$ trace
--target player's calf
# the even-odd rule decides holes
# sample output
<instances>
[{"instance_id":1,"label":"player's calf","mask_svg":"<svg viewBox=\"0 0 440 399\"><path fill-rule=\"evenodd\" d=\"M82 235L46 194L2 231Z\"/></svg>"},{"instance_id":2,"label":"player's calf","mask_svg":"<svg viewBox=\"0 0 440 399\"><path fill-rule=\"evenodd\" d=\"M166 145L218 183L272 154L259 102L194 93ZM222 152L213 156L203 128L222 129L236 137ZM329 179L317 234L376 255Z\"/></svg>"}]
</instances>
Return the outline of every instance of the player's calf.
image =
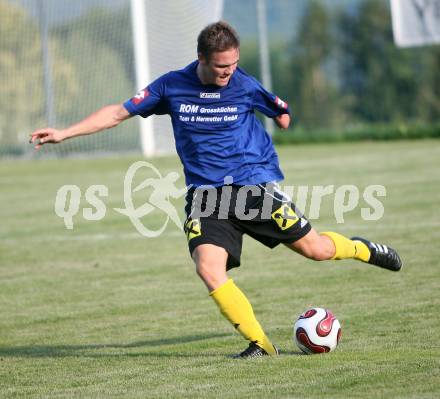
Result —
<instances>
[{"instance_id":1,"label":"player's calf","mask_svg":"<svg viewBox=\"0 0 440 399\"><path fill-rule=\"evenodd\" d=\"M335 247L332 240L328 236L318 234L313 228L305 236L291 244L286 246L295 251L308 258L313 260L320 261L332 259L335 253Z\"/></svg>"}]
</instances>

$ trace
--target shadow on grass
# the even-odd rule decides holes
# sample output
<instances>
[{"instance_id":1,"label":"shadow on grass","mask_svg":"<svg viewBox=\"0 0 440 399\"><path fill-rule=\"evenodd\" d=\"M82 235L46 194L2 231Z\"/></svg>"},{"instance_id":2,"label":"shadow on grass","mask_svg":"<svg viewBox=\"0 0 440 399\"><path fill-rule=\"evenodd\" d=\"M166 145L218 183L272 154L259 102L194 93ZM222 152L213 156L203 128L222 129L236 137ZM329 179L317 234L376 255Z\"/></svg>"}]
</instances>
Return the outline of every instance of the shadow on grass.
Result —
<instances>
[{"instance_id":1,"label":"shadow on grass","mask_svg":"<svg viewBox=\"0 0 440 399\"><path fill-rule=\"evenodd\" d=\"M96 344L74 345L36 345L9 347L0 347L0 357L72 357L94 357L98 358L105 357L119 357L123 356L132 357L142 356L161 357L185 357L208 356L218 356L218 354L212 354L205 353L201 355L197 353L191 353L189 350L187 353L177 352L173 349L167 352L147 351L143 352L115 351L103 353L99 351L103 349L115 350L120 349L143 348L155 348L163 346L181 344L231 336L229 333L213 333L215 334L185 336L150 340L138 341L126 344Z\"/></svg>"}]
</instances>

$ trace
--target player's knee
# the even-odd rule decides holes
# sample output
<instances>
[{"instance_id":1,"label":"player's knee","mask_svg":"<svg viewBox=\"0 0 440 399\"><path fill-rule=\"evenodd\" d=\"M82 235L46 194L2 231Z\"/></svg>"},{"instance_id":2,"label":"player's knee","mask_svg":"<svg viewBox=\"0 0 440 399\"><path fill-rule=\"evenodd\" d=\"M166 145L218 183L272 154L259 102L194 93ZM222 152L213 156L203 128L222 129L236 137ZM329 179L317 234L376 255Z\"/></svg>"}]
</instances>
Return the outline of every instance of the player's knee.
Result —
<instances>
[{"instance_id":1,"label":"player's knee","mask_svg":"<svg viewBox=\"0 0 440 399\"><path fill-rule=\"evenodd\" d=\"M209 262L204 262L200 261L196 263L196 272L199 277L203 280L204 280L208 279L211 274L209 266Z\"/></svg>"},{"instance_id":2,"label":"player's knee","mask_svg":"<svg viewBox=\"0 0 440 399\"><path fill-rule=\"evenodd\" d=\"M225 250L211 245L201 245L195 249L192 255L194 261L196 265L196 272L201 279L209 286L217 285L215 283L225 280L226 272L226 268L227 254Z\"/></svg>"},{"instance_id":3,"label":"player's knee","mask_svg":"<svg viewBox=\"0 0 440 399\"><path fill-rule=\"evenodd\" d=\"M226 273L226 269L224 265L220 264L217 260L208 258L200 257L196 263L196 272L199 277L210 287L215 287L225 280Z\"/></svg>"},{"instance_id":4,"label":"player's knee","mask_svg":"<svg viewBox=\"0 0 440 399\"><path fill-rule=\"evenodd\" d=\"M196 266L196 271L198 275L210 292L220 287L227 281L227 277L226 272L221 272L218 270L212 268L207 264L200 264Z\"/></svg>"}]
</instances>

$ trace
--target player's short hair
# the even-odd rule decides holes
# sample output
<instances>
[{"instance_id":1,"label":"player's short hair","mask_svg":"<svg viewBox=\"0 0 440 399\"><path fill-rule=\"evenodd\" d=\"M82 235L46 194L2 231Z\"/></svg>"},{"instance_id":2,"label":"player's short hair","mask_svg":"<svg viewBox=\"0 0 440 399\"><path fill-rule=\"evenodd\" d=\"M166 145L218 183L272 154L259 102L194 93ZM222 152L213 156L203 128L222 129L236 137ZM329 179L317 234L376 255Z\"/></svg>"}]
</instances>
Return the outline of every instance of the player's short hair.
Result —
<instances>
[{"instance_id":1,"label":"player's short hair","mask_svg":"<svg viewBox=\"0 0 440 399\"><path fill-rule=\"evenodd\" d=\"M206 26L200 33L197 40L197 52L209 60L212 53L217 52L225 51L230 49L239 48L240 44L240 40L238 35L234 28L225 21L219 21Z\"/></svg>"}]
</instances>

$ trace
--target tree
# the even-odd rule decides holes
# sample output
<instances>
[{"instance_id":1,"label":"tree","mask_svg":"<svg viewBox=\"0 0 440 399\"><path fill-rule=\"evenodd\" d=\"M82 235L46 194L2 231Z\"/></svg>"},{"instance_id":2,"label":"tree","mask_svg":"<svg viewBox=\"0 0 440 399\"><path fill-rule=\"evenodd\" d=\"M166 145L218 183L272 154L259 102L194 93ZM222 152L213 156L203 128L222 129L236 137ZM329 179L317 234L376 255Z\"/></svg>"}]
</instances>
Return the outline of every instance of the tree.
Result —
<instances>
[{"instance_id":1,"label":"tree","mask_svg":"<svg viewBox=\"0 0 440 399\"><path fill-rule=\"evenodd\" d=\"M312 0L309 4L302 19L297 38L294 42L290 68L290 74L291 78L290 87L293 93L293 109L301 124L307 127L330 126L337 124L341 116L336 83L329 79L329 70L331 66L331 57L334 46L334 41L331 29L331 18L326 8L318 0Z\"/></svg>"},{"instance_id":2,"label":"tree","mask_svg":"<svg viewBox=\"0 0 440 399\"><path fill-rule=\"evenodd\" d=\"M37 27L29 20L24 12L19 8L11 5L4 1L0 0L0 36L1 40L0 55L0 76L2 80L0 88L0 142L2 146L16 145L29 130L32 124L41 119L43 111L42 90L42 85L38 83L42 81L41 54L41 49Z\"/></svg>"},{"instance_id":3,"label":"tree","mask_svg":"<svg viewBox=\"0 0 440 399\"><path fill-rule=\"evenodd\" d=\"M63 46L57 46L53 49L54 63L57 71L60 60L67 60L68 64L72 66L68 79L73 89L67 92L63 82L59 81L55 86L55 100L58 124L64 126L72 124L101 106L113 103L119 103L133 95L134 87L133 52L128 8L111 11L104 8L95 8L78 18L57 27L51 31L52 36ZM106 133L105 140L89 136L80 138L74 142L66 142L59 147L60 151L104 150L113 146L116 142L123 148L136 148L138 136L134 119Z\"/></svg>"},{"instance_id":4,"label":"tree","mask_svg":"<svg viewBox=\"0 0 440 399\"><path fill-rule=\"evenodd\" d=\"M61 80L55 87L56 107L57 117L61 124L68 125L78 120L97 108L110 103L118 103L132 95L133 91L133 83L129 81L125 73L123 62L119 54L106 45L97 46L95 41L91 40L80 31L75 30L66 38L62 47L58 46L54 51L54 62L58 70L59 60L67 60L72 69L68 79L74 89L66 92L66 88Z\"/></svg>"},{"instance_id":5,"label":"tree","mask_svg":"<svg viewBox=\"0 0 440 399\"><path fill-rule=\"evenodd\" d=\"M350 97L352 101L349 111L356 120L367 122L378 122L407 121L412 119L431 118L433 114L432 110L437 108L437 118L439 108L433 92L432 84L438 75L438 63L436 71L435 59L432 55L432 48L402 49L396 47L393 40L390 12L387 4L380 0L366 0L360 7L356 16L348 12L343 13L339 19L339 26L341 49L341 78L343 94Z\"/></svg>"},{"instance_id":6,"label":"tree","mask_svg":"<svg viewBox=\"0 0 440 399\"><path fill-rule=\"evenodd\" d=\"M123 64L127 79L134 82L135 76L133 65L134 61L133 42L132 37L130 13L130 7L115 10L103 8L96 8L92 9L83 16L60 26L53 30L54 35L62 42L68 41L71 36L77 32L81 32L82 40L91 43L97 48L105 47L113 52L118 59L118 62Z\"/></svg>"},{"instance_id":7,"label":"tree","mask_svg":"<svg viewBox=\"0 0 440 399\"><path fill-rule=\"evenodd\" d=\"M270 53L271 74L272 82L272 91L279 97L288 102L292 99L292 90L287 83L289 80L289 61L287 55L286 45L284 43L274 42L270 42ZM254 40L248 40L241 44L240 49L240 67L246 70L246 72L256 77L261 81L261 74L258 42Z\"/></svg>"},{"instance_id":8,"label":"tree","mask_svg":"<svg viewBox=\"0 0 440 399\"><path fill-rule=\"evenodd\" d=\"M34 129L45 124L45 110L41 39L39 29L35 21L28 16L23 9L0 0L0 36L1 40L0 55L0 76L1 80L0 91L0 142L3 147L19 147L27 142L29 133ZM49 41L53 75L53 83L56 90L61 90L65 96L71 96L76 90L74 78L75 71L72 64L68 63L63 56L54 57L61 45L56 38L51 37Z\"/></svg>"}]
</instances>

